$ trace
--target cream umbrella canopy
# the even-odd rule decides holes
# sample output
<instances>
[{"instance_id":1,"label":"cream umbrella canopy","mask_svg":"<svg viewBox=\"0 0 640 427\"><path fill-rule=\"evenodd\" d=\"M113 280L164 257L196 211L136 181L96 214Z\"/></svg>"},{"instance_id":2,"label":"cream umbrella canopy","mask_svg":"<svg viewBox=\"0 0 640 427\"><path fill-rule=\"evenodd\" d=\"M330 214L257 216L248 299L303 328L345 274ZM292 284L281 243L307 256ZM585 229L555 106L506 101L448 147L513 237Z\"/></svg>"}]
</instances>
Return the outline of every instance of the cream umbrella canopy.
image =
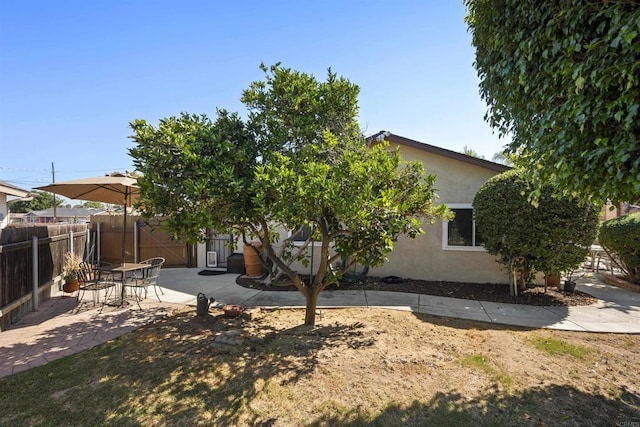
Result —
<instances>
[{"instance_id":1,"label":"cream umbrella canopy","mask_svg":"<svg viewBox=\"0 0 640 427\"><path fill-rule=\"evenodd\" d=\"M119 205L123 206L124 210L124 227L122 245L122 262L125 262L126 235L127 209L133 205L137 200L139 196L139 190L136 179L122 174L113 174L109 175L54 183L46 186L36 187L36 189L50 192L64 196L73 199L94 201Z\"/></svg>"}]
</instances>

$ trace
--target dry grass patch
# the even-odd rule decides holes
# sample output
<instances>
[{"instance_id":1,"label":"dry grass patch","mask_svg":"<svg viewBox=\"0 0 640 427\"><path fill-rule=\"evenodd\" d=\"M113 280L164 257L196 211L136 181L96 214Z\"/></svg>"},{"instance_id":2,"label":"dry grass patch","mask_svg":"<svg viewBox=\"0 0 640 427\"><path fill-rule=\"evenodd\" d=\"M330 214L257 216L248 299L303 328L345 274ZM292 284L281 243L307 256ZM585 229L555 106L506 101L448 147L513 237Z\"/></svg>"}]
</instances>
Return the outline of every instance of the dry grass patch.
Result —
<instances>
[{"instance_id":1,"label":"dry grass patch","mask_svg":"<svg viewBox=\"0 0 640 427\"><path fill-rule=\"evenodd\" d=\"M300 326L304 316L301 310L264 311L254 322L224 318L221 312L199 319L191 308L96 348L0 381L3 404L0 408L0 425L170 425L309 426L480 425L599 425L640 420L640 375L635 367L640 336L534 331L397 311L366 309L323 310L315 328ZM580 359L561 353L553 355L533 344L540 339L589 348L589 358ZM245 338L240 346L225 348L210 346L216 336L232 330Z\"/></svg>"}]
</instances>

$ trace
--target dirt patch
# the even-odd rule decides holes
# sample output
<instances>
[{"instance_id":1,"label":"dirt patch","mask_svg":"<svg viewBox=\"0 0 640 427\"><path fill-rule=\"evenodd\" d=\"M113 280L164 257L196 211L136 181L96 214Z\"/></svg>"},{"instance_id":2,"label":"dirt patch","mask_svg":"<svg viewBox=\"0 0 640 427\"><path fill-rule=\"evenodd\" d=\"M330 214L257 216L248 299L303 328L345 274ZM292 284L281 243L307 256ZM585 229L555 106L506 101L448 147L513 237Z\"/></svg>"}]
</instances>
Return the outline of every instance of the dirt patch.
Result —
<instances>
[{"instance_id":1,"label":"dirt patch","mask_svg":"<svg viewBox=\"0 0 640 427\"><path fill-rule=\"evenodd\" d=\"M636 425L640 420L640 372L637 368L637 350L640 346L640 335L602 334L548 330L534 330L383 309L324 309L318 312L316 327L303 327L304 309L263 310L252 320L226 317L221 309L213 308L207 316L196 316L194 307L185 307L174 314L88 351L0 380L0 392L6 397L0 410L0 425L224 425L247 426L387 426L466 425L571 426ZM92 405L61 404L60 390L69 390ZM238 344L224 347L211 345L222 336L227 344L239 337Z\"/></svg>"},{"instance_id":2,"label":"dirt patch","mask_svg":"<svg viewBox=\"0 0 640 427\"><path fill-rule=\"evenodd\" d=\"M536 286L527 289L516 297L510 296L509 284L486 284L451 282L439 282L419 280L387 278L367 277L364 282L356 283L344 283L339 286L331 286L324 291L341 290L369 290L413 293L438 296L503 303L522 304L536 306L583 306L597 303L597 298L581 291L565 292L555 287L548 287L545 293L544 286ZM249 288L270 291L298 291L290 282L284 280L274 285L266 286L261 283L262 279L250 278L243 276L239 276L236 281L239 285Z\"/></svg>"},{"instance_id":3,"label":"dirt patch","mask_svg":"<svg viewBox=\"0 0 640 427\"><path fill-rule=\"evenodd\" d=\"M210 314L193 323L193 310L184 311L170 324L182 344L170 351L213 358L216 374L198 378L212 390L225 390L227 400L240 396L247 401L233 415L221 409L210 419L241 425L348 425L352 426L379 425L611 425L616 423L640 421L640 371L636 370L635 353L640 343L640 336L584 333L516 328L420 314L372 309L324 309L319 312L316 327L302 326L304 311L299 309L264 311L253 321L225 318L221 310L212 309ZM211 347L211 339L229 330L240 331L247 338L243 344L221 351Z\"/></svg>"}]
</instances>

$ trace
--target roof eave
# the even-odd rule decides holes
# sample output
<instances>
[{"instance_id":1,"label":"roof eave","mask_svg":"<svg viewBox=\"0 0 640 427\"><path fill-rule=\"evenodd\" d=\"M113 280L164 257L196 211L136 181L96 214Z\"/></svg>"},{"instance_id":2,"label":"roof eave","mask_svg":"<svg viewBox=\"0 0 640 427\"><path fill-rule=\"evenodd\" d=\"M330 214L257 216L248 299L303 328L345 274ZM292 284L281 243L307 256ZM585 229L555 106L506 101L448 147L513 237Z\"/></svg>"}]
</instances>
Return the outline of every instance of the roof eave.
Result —
<instances>
[{"instance_id":1,"label":"roof eave","mask_svg":"<svg viewBox=\"0 0 640 427\"><path fill-rule=\"evenodd\" d=\"M512 169L511 167L498 163L460 153L407 138L384 131L382 131L366 138L368 144L373 145L377 144L385 140L392 143L408 146L423 151L453 159L501 173Z\"/></svg>"}]
</instances>

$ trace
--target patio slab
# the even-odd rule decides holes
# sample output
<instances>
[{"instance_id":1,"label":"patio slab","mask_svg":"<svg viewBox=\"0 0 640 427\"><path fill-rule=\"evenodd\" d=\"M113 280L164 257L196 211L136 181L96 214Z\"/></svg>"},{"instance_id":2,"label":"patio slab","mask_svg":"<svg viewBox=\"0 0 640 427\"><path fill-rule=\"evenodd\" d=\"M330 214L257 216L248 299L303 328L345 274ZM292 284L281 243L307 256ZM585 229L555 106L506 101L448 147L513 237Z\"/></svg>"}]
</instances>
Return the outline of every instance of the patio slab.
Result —
<instances>
[{"instance_id":1,"label":"patio slab","mask_svg":"<svg viewBox=\"0 0 640 427\"><path fill-rule=\"evenodd\" d=\"M427 314L445 317L448 317L492 323L492 320L487 313L483 311L467 310L461 310L444 306L435 306L421 305L418 309L419 313Z\"/></svg>"},{"instance_id":2,"label":"patio slab","mask_svg":"<svg viewBox=\"0 0 640 427\"><path fill-rule=\"evenodd\" d=\"M258 306L271 307L306 307L305 297L299 292L273 291L262 291L244 302L245 305L254 307Z\"/></svg>"},{"instance_id":3,"label":"patio slab","mask_svg":"<svg viewBox=\"0 0 640 427\"><path fill-rule=\"evenodd\" d=\"M451 309L458 312L469 312L486 313L480 301L471 300L428 295L420 295L419 302L421 309L424 307L443 308Z\"/></svg>"},{"instance_id":4,"label":"patio slab","mask_svg":"<svg viewBox=\"0 0 640 427\"><path fill-rule=\"evenodd\" d=\"M375 291L364 291L366 298L366 302L369 307L377 306L378 307L408 307L416 309L419 307L420 294L416 294L397 292Z\"/></svg>"},{"instance_id":5,"label":"patio slab","mask_svg":"<svg viewBox=\"0 0 640 427\"><path fill-rule=\"evenodd\" d=\"M318 302L319 307L367 307L367 297L364 291L354 290L338 290L336 291L324 292L319 295Z\"/></svg>"}]
</instances>

